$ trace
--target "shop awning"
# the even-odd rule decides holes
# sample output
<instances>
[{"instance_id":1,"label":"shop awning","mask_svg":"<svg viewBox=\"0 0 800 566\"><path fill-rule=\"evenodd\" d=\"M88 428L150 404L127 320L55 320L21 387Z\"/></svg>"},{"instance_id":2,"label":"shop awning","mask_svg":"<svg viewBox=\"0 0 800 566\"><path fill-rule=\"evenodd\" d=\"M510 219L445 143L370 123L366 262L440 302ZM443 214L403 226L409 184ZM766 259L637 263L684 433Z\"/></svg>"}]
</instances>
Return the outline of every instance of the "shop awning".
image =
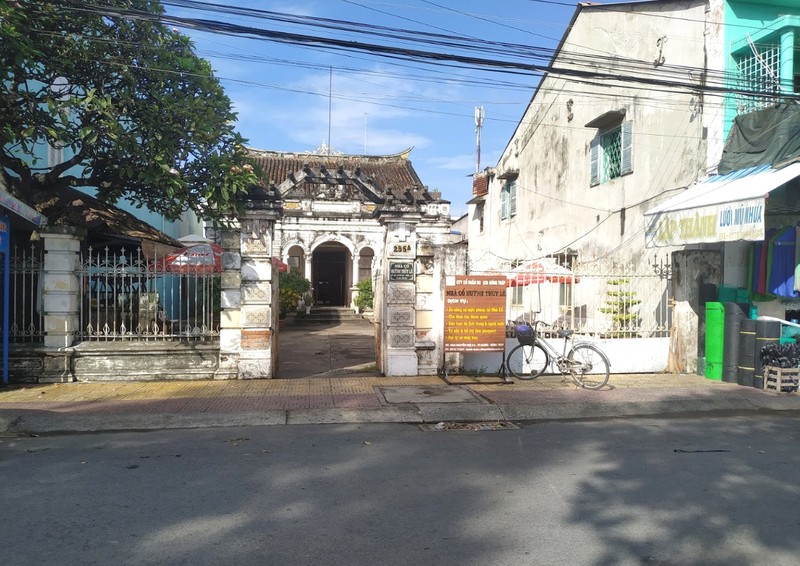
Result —
<instances>
[{"instance_id":1,"label":"shop awning","mask_svg":"<svg viewBox=\"0 0 800 566\"><path fill-rule=\"evenodd\" d=\"M647 225L646 246L650 247L746 240L753 241L763 240L765 232L764 215L767 195L772 191L800 176L800 163L795 163L777 170L769 165L754 167L707 178L661 204L644 213Z\"/></svg>"}]
</instances>

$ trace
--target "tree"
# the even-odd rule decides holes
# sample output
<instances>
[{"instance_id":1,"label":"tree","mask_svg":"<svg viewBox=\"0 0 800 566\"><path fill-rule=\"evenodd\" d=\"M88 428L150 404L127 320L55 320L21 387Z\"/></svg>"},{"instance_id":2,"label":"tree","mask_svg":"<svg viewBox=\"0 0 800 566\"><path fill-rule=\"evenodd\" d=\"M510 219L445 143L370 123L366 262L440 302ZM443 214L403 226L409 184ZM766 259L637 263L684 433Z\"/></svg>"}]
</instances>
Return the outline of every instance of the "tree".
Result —
<instances>
[{"instance_id":1,"label":"tree","mask_svg":"<svg viewBox=\"0 0 800 566\"><path fill-rule=\"evenodd\" d=\"M110 204L124 198L173 220L189 209L205 218L217 218L229 211L258 179L245 154L244 139L234 131L235 114L208 62L196 56L189 38L157 21L163 10L158 0L99 0L90 4L79 0L0 0L0 171L9 190L24 201L33 202L55 188L66 186L95 188L97 198ZM67 148L65 162L51 166L30 156L46 146Z\"/></svg>"}]
</instances>

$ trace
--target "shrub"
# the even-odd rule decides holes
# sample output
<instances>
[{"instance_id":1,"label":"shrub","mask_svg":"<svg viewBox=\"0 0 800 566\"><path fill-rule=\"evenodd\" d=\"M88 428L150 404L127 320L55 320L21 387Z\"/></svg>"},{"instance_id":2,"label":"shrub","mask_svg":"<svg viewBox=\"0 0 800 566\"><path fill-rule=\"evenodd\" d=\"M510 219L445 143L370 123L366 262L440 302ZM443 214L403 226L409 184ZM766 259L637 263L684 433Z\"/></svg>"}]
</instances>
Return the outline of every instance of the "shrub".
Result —
<instances>
[{"instance_id":1,"label":"shrub","mask_svg":"<svg viewBox=\"0 0 800 566\"><path fill-rule=\"evenodd\" d=\"M279 306L281 315L286 315L287 313L296 309L301 298L304 294L310 290L311 286L310 282L301 275L297 269L292 269L287 272L283 272L279 274Z\"/></svg>"},{"instance_id":2,"label":"shrub","mask_svg":"<svg viewBox=\"0 0 800 566\"><path fill-rule=\"evenodd\" d=\"M372 279L366 279L357 283L358 293L355 299L355 305L361 308L373 308L373 298Z\"/></svg>"}]
</instances>

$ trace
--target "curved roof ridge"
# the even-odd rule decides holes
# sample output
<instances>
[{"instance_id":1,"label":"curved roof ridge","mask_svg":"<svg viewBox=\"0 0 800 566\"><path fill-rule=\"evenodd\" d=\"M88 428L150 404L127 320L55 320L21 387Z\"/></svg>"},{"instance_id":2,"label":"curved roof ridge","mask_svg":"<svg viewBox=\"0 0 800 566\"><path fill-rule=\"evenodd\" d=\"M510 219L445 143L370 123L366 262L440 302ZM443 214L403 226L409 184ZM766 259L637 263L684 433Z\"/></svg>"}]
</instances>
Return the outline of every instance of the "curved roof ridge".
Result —
<instances>
[{"instance_id":1,"label":"curved roof ridge","mask_svg":"<svg viewBox=\"0 0 800 566\"><path fill-rule=\"evenodd\" d=\"M339 153L323 154L311 152L286 151L262 149L248 146L245 146L246 150L255 154L259 154L264 156L271 155L285 157L331 159L341 158L350 159L364 159L368 160L391 159L398 159L408 160L411 152L415 146L411 146L404 150L397 153L384 155L368 154L353 154Z\"/></svg>"}]
</instances>

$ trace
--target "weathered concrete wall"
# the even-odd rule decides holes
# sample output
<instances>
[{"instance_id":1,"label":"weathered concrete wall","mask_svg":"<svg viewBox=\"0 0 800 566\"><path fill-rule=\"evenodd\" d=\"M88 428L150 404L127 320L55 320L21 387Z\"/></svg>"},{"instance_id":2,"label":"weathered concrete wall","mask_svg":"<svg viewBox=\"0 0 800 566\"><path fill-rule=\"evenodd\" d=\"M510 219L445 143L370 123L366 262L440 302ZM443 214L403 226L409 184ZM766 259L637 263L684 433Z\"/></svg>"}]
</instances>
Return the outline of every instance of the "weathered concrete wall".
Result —
<instances>
[{"instance_id":1,"label":"weathered concrete wall","mask_svg":"<svg viewBox=\"0 0 800 566\"><path fill-rule=\"evenodd\" d=\"M611 78L616 75L646 75L655 79L674 80L679 66L704 69L704 3L688 0L684 2L642 3L621 9L583 8L552 66L601 73L608 77L578 84L554 72L545 77L492 173L485 205L483 233L472 231L478 221L471 218L469 240L473 271L497 269L505 258L520 259L545 256L570 248L576 250L582 260L611 256L626 262L650 258L645 246L643 213L657 203L659 196L689 185L705 172L707 163L706 137L703 126L703 100L683 89L663 88ZM595 186L590 186L590 144L599 129L588 124L609 112L624 112L623 120L633 122L633 172ZM506 174L517 175L517 210L515 218L500 219L501 192ZM664 17L680 9L681 18ZM699 81L702 77L684 77L685 82Z\"/></svg>"},{"instance_id":2,"label":"weathered concrete wall","mask_svg":"<svg viewBox=\"0 0 800 566\"><path fill-rule=\"evenodd\" d=\"M78 381L129 380L194 380L222 378L219 369L219 348L217 343L167 342L123 342L91 343L87 342L74 347L70 362L74 379Z\"/></svg>"},{"instance_id":3,"label":"weathered concrete wall","mask_svg":"<svg viewBox=\"0 0 800 566\"><path fill-rule=\"evenodd\" d=\"M14 383L93 381L195 380L236 378L237 374L220 367L219 345L215 342L150 341L146 342L119 341L115 342L84 342L73 347L56 351L42 347L16 346L10 350L10 380ZM51 370L55 367L64 368L57 376Z\"/></svg>"}]
</instances>

